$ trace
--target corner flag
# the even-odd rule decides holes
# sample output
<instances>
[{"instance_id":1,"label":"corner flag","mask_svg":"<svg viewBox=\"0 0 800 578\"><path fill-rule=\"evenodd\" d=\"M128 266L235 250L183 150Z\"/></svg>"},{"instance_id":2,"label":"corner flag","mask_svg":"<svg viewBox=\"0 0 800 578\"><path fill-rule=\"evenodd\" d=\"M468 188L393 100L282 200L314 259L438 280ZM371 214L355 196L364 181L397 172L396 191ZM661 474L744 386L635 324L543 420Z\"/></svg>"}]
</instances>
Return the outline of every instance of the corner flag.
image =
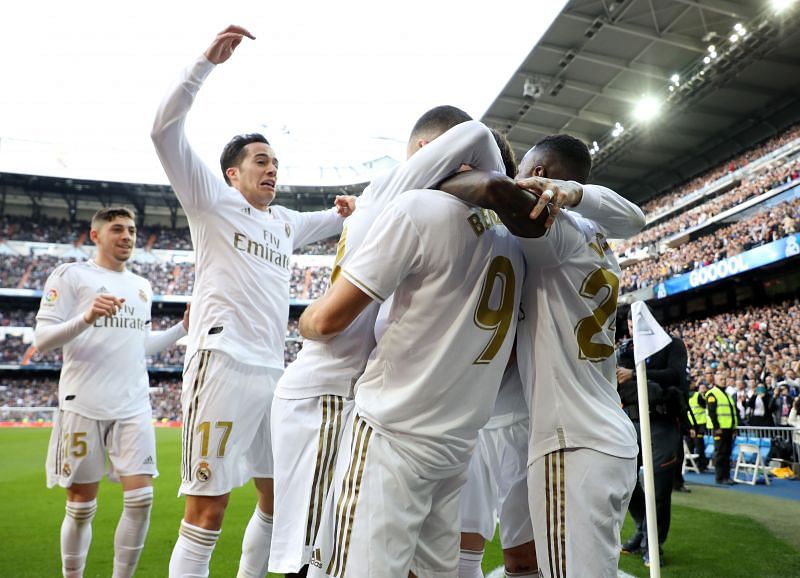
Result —
<instances>
[{"instance_id":1,"label":"corner flag","mask_svg":"<svg viewBox=\"0 0 800 578\"><path fill-rule=\"evenodd\" d=\"M633 325L634 359L637 365L668 345L671 341L670 337L655 319L646 305L643 301L636 301L631 306Z\"/></svg>"}]
</instances>

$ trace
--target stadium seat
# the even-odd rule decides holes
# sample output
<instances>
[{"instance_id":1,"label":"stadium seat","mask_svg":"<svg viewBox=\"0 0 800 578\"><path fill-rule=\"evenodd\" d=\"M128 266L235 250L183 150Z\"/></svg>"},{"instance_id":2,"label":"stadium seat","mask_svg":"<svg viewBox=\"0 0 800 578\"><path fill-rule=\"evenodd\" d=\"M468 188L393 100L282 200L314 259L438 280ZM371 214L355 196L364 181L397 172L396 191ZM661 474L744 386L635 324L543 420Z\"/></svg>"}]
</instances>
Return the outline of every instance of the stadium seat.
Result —
<instances>
[{"instance_id":1,"label":"stadium seat","mask_svg":"<svg viewBox=\"0 0 800 578\"><path fill-rule=\"evenodd\" d=\"M683 442L684 454L684 458L682 466L682 474L685 474L687 470L699 474L700 472L699 468L696 461L699 457L699 454L691 452L685 440Z\"/></svg>"},{"instance_id":2,"label":"stadium seat","mask_svg":"<svg viewBox=\"0 0 800 578\"><path fill-rule=\"evenodd\" d=\"M766 485L770 484L768 470L762 458L758 443L754 444L742 442L739 445L739 450L734 470L733 482L755 485L759 479L759 475L763 475ZM754 456L753 464L748 462L748 456ZM740 472L744 476L740 478Z\"/></svg>"}]
</instances>

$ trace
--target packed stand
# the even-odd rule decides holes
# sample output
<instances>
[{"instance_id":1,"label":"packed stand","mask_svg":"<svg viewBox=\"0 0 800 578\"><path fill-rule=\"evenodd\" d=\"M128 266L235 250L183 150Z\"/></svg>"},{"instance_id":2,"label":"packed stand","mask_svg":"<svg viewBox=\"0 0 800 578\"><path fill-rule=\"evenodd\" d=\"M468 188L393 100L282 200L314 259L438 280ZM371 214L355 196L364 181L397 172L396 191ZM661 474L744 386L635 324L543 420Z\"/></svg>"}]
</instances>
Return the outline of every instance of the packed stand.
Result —
<instances>
[{"instance_id":1,"label":"packed stand","mask_svg":"<svg viewBox=\"0 0 800 578\"><path fill-rule=\"evenodd\" d=\"M789 426L791 414L800 394L800 300L791 300L774 306L751 307L695 321L682 322L666 328L668 332L679 335L688 347L690 383L711 385L715 383L722 388L735 400L741 425L760 426Z\"/></svg>"},{"instance_id":2,"label":"packed stand","mask_svg":"<svg viewBox=\"0 0 800 578\"><path fill-rule=\"evenodd\" d=\"M673 249L669 249L657 259L647 259L632 264L624 269L620 284L620 290L622 294L654 285L673 276L688 272L780 239L797 232L800 219L800 197L780 204L761 212L746 220L735 223Z\"/></svg>"},{"instance_id":3,"label":"packed stand","mask_svg":"<svg viewBox=\"0 0 800 578\"><path fill-rule=\"evenodd\" d=\"M796 159L788 164L766 170L763 174L725 193L675 217L657 226L648 229L615 246L616 253L624 256L634 250L654 244L682 231L687 230L704 223L713 217L752 198L756 197L786 183L792 182L800 177L800 159Z\"/></svg>"},{"instance_id":4,"label":"packed stand","mask_svg":"<svg viewBox=\"0 0 800 578\"><path fill-rule=\"evenodd\" d=\"M641 207L646 214L656 214L670 208L688 194L705 186L717 180L722 177L739 169L794 140L800 136L800 125L796 125L783 133L768 140L763 143L740 154L716 168L710 170L702 175L667 193L651 200Z\"/></svg>"},{"instance_id":5,"label":"packed stand","mask_svg":"<svg viewBox=\"0 0 800 578\"><path fill-rule=\"evenodd\" d=\"M10 256L0 260L0 285L5 288L12 288L42 290L49 275L61 263L74 261L49 255L39 255L32 257ZM191 295L194 283L194 264L166 262L154 263L143 263L130 261L128 265L129 270L148 279L156 295ZM290 297L296 299L315 299L321 296L326 289L331 268L326 266L301 267L295 264L292 268L290 283Z\"/></svg>"}]
</instances>

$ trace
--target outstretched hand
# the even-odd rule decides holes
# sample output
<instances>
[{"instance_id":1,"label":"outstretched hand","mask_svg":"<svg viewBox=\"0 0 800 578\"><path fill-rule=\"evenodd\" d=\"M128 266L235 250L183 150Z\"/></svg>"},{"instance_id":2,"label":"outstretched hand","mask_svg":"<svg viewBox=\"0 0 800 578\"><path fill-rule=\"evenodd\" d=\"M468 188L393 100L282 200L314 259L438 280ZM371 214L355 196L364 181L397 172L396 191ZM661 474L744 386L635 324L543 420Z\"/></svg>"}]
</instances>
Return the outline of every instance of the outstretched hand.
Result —
<instances>
[{"instance_id":1,"label":"outstretched hand","mask_svg":"<svg viewBox=\"0 0 800 578\"><path fill-rule=\"evenodd\" d=\"M230 25L217 35L213 42L205 52L205 57L212 63L216 65L227 61L231 56L244 37L255 40L255 36L241 26Z\"/></svg>"},{"instance_id":2,"label":"outstretched hand","mask_svg":"<svg viewBox=\"0 0 800 578\"><path fill-rule=\"evenodd\" d=\"M338 214L343 218L350 216L355 210L357 197L349 195L336 195L334 205Z\"/></svg>"},{"instance_id":3,"label":"outstretched hand","mask_svg":"<svg viewBox=\"0 0 800 578\"><path fill-rule=\"evenodd\" d=\"M550 210L550 215L545 223L545 229L550 227L563 206L571 207L576 205L580 202L583 192L581 185L575 182L533 176L528 178L516 180L516 184L534 194L538 200L530 215L531 220L536 219L549 204Z\"/></svg>"}]
</instances>

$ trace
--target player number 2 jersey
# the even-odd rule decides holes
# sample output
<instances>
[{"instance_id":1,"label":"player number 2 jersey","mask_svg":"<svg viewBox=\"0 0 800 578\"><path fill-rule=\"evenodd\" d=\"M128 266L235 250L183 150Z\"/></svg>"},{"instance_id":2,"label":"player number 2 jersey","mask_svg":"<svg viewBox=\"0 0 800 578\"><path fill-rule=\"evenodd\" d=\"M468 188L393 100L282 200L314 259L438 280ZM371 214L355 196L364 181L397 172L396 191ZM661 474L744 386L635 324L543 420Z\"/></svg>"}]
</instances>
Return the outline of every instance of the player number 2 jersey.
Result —
<instances>
[{"instance_id":1,"label":"player number 2 jersey","mask_svg":"<svg viewBox=\"0 0 800 578\"><path fill-rule=\"evenodd\" d=\"M537 239L520 239L527 266L527 275L522 298L523 319L519 324L517 342L517 358L530 409L530 427L529 462L558 449L585 447L623 458L635 457L638 452L635 431L631 422L621 409L616 387L615 327L620 271L617 261L599 228L591 221L564 210L546 235Z\"/></svg>"}]
</instances>

